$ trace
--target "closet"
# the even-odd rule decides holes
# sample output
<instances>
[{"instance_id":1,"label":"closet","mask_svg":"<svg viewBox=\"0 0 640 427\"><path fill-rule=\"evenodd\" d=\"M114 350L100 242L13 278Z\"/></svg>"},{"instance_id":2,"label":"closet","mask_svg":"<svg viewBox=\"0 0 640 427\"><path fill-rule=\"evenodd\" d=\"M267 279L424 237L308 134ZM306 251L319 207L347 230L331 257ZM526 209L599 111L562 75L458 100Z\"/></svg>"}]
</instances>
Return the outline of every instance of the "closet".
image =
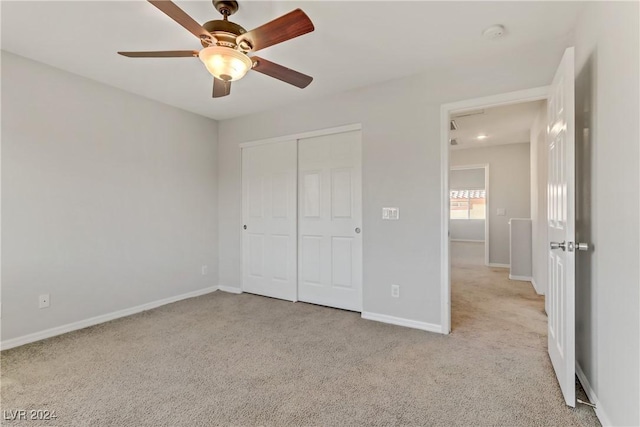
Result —
<instances>
[{"instance_id":1,"label":"closet","mask_svg":"<svg viewBox=\"0 0 640 427\"><path fill-rule=\"evenodd\" d=\"M361 130L338 131L328 130L294 137L249 144L242 147L242 204L243 208L242 285L245 292L293 301L300 301L356 311L362 311L362 253Z\"/></svg>"}]
</instances>

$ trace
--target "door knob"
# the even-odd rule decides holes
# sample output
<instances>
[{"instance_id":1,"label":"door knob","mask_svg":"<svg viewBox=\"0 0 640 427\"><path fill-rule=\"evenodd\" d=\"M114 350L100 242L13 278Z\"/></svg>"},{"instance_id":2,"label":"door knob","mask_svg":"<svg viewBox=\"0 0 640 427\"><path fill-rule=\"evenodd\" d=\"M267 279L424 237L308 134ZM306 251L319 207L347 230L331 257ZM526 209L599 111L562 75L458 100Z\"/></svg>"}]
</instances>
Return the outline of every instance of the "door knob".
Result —
<instances>
[{"instance_id":1,"label":"door knob","mask_svg":"<svg viewBox=\"0 0 640 427\"><path fill-rule=\"evenodd\" d=\"M566 245L565 241L561 242L550 242L550 247L552 250L557 249L562 249L564 252L566 249Z\"/></svg>"},{"instance_id":2,"label":"door knob","mask_svg":"<svg viewBox=\"0 0 640 427\"><path fill-rule=\"evenodd\" d=\"M587 243L577 243L576 241L575 245L576 249L580 251L588 251L589 249L589 244Z\"/></svg>"},{"instance_id":3,"label":"door knob","mask_svg":"<svg viewBox=\"0 0 640 427\"><path fill-rule=\"evenodd\" d=\"M247 229L247 225L243 225L243 229L246 230Z\"/></svg>"},{"instance_id":4,"label":"door knob","mask_svg":"<svg viewBox=\"0 0 640 427\"><path fill-rule=\"evenodd\" d=\"M355 227L355 231L358 235L361 231L361 229L357 227L356 229Z\"/></svg>"}]
</instances>

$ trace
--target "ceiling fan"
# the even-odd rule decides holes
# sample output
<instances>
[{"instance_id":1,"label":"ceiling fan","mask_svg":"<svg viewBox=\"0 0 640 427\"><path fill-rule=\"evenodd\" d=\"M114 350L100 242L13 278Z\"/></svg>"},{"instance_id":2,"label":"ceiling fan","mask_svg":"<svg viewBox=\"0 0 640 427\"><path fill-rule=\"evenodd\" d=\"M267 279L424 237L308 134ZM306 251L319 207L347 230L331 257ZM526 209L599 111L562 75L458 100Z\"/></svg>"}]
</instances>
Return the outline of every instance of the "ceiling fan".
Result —
<instances>
[{"instance_id":1,"label":"ceiling fan","mask_svg":"<svg viewBox=\"0 0 640 427\"><path fill-rule=\"evenodd\" d=\"M250 57L248 54L314 31L313 23L302 10L297 9L248 32L239 25L227 19L238 10L238 2L227 0L213 0L213 5L223 16L223 20L213 20L200 25L173 2L166 0L148 0L149 2L200 39L203 49L195 50L136 52L117 52L121 55L134 58L165 57L199 57L214 78L213 93L214 98L230 95L231 82L241 79L251 69L301 88L307 87L314 78L277 64L254 55Z\"/></svg>"}]
</instances>

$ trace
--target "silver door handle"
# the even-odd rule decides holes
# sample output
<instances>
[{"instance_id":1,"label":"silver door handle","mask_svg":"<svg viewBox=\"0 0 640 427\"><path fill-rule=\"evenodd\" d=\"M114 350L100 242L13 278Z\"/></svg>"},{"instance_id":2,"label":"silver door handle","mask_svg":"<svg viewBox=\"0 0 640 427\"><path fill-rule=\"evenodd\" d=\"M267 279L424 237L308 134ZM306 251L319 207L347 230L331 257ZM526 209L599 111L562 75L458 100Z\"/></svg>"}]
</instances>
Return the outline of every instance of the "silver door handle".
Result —
<instances>
[{"instance_id":1,"label":"silver door handle","mask_svg":"<svg viewBox=\"0 0 640 427\"><path fill-rule=\"evenodd\" d=\"M361 231L361 229L357 227L356 229L355 227L355 233L359 234Z\"/></svg>"},{"instance_id":2,"label":"silver door handle","mask_svg":"<svg viewBox=\"0 0 640 427\"><path fill-rule=\"evenodd\" d=\"M564 252L566 249L566 245L565 241L561 242L550 242L550 247L552 250L557 249L562 249Z\"/></svg>"}]
</instances>

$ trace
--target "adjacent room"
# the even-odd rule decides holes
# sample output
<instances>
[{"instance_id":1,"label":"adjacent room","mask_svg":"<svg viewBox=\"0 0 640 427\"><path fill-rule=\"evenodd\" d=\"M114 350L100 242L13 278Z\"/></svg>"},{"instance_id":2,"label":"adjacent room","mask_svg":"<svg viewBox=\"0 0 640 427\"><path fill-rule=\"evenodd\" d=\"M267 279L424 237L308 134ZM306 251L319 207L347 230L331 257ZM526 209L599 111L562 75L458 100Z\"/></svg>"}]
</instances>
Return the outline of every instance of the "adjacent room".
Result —
<instances>
[{"instance_id":1,"label":"adjacent room","mask_svg":"<svg viewBox=\"0 0 640 427\"><path fill-rule=\"evenodd\" d=\"M1 139L0 388L3 426L371 425L640 426L640 236L640 2L339 1L4 1L0 2ZM401 23L399 32L387 28L392 19Z\"/></svg>"}]
</instances>

